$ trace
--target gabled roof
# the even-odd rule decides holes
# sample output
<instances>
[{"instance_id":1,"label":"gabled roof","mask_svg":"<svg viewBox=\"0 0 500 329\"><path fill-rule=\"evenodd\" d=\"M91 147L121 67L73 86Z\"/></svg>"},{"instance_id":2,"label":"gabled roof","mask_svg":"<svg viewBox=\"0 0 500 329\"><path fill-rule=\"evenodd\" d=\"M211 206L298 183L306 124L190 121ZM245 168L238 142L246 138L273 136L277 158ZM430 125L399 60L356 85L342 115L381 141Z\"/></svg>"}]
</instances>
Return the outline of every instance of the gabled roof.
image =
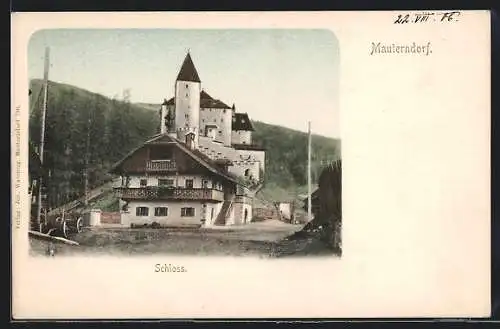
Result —
<instances>
[{"instance_id":1,"label":"gabled roof","mask_svg":"<svg viewBox=\"0 0 500 329\"><path fill-rule=\"evenodd\" d=\"M225 109L229 109L232 107L230 107L226 104L220 100L216 99L215 99L203 90L200 93L200 108L212 108ZM165 100L163 104L168 105L175 105L175 98L173 97L168 100Z\"/></svg>"},{"instance_id":2,"label":"gabled roof","mask_svg":"<svg viewBox=\"0 0 500 329\"><path fill-rule=\"evenodd\" d=\"M202 89L202 91L200 93L200 100L213 100L213 98L207 93Z\"/></svg>"},{"instance_id":3,"label":"gabled roof","mask_svg":"<svg viewBox=\"0 0 500 329\"><path fill-rule=\"evenodd\" d=\"M192 150L175 138L171 137L166 134L157 134L152 137L140 146L136 148L130 152L124 157L113 165L110 172L117 173L121 165L134 154L138 151L144 147L149 144L173 144L186 154L193 158L197 162L206 168L214 174L232 182L237 184L242 185L239 181L237 177L227 172L223 172L218 165L217 161L214 161L204 154L198 150Z\"/></svg>"},{"instance_id":4,"label":"gabled roof","mask_svg":"<svg viewBox=\"0 0 500 329\"><path fill-rule=\"evenodd\" d=\"M246 131L253 131L255 130L247 114L248 113L234 113L233 115L232 128L233 131L241 131L239 130Z\"/></svg>"},{"instance_id":5,"label":"gabled roof","mask_svg":"<svg viewBox=\"0 0 500 329\"><path fill-rule=\"evenodd\" d=\"M178 75L176 81L186 81L197 82L201 82L200 78L189 53L188 53L185 58Z\"/></svg>"},{"instance_id":6,"label":"gabled roof","mask_svg":"<svg viewBox=\"0 0 500 329\"><path fill-rule=\"evenodd\" d=\"M230 107L219 99L215 99L203 90L200 93L200 108L215 108L226 109L230 109Z\"/></svg>"}]
</instances>

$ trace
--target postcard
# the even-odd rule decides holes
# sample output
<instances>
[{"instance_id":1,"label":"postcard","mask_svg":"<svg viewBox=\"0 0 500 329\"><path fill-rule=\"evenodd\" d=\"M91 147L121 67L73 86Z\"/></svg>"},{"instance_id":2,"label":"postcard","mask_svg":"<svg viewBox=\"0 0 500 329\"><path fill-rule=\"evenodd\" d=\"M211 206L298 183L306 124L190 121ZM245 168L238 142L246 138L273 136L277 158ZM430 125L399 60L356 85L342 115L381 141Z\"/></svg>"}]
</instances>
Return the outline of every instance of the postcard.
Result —
<instances>
[{"instance_id":1,"label":"postcard","mask_svg":"<svg viewBox=\"0 0 500 329\"><path fill-rule=\"evenodd\" d=\"M12 221L12 316L13 320L124 319L356 318L379 317L484 317L490 313L490 22L489 11L441 11L395 12L110 12L12 13Z\"/></svg>"}]
</instances>

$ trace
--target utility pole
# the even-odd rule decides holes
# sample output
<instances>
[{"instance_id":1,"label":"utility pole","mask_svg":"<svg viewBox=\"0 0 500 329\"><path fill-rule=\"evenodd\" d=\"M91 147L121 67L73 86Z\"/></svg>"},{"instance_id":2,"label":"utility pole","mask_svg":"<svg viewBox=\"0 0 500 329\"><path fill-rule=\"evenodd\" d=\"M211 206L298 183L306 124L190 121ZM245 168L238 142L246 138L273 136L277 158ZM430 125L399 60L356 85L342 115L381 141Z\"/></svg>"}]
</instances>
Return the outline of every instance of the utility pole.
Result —
<instances>
[{"instance_id":1,"label":"utility pole","mask_svg":"<svg viewBox=\"0 0 500 329\"><path fill-rule=\"evenodd\" d=\"M312 221L312 202L311 197L312 199L311 193L312 195L311 180L311 122L308 122L308 160L307 167L308 187L308 221Z\"/></svg>"},{"instance_id":2,"label":"utility pole","mask_svg":"<svg viewBox=\"0 0 500 329\"><path fill-rule=\"evenodd\" d=\"M47 46L45 50L44 73L44 95L42 111L41 122L40 148L40 162L43 169L44 151L45 127L45 123L47 107L48 93L48 83L49 73L50 59L49 61L50 50ZM37 218L38 230L42 231L41 211L42 207L43 180L43 170L42 171L42 175L40 176L38 190Z\"/></svg>"},{"instance_id":3,"label":"utility pole","mask_svg":"<svg viewBox=\"0 0 500 329\"><path fill-rule=\"evenodd\" d=\"M86 147L85 156L84 183L84 202L85 206L88 206L89 190L88 186L89 180L89 172L90 144L90 134L92 122L92 112L93 108L89 106L89 113L87 125L87 130Z\"/></svg>"}]
</instances>

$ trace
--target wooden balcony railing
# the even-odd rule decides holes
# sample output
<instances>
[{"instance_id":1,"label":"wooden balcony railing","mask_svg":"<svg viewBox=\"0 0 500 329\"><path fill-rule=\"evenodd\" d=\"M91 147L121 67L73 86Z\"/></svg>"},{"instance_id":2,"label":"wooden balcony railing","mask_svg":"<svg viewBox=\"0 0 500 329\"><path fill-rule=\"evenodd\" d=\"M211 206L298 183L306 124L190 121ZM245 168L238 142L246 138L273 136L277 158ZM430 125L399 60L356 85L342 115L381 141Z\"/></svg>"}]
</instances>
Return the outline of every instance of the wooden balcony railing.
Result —
<instances>
[{"instance_id":1,"label":"wooden balcony railing","mask_svg":"<svg viewBox=\"0 0 500 329\"><path fill-rule=\"evenodd\" d=\"M150 160L146 162L146 171L153 172L172 171L176 171L177 169L176 162L172 160Z\"/></svg>"},{"instance_id":2,"label":"wooden balcony railing","mask_svg":"<svg viewBox=\"0 0 500 329\"><path fill-rule=\"evenodd\" d=\"M120 198L126 200L199 200L224 201L224 193L220 190L205 188L179 188L157 187L144 187L140 188L114 188Z\"/></svg>"}]
</instances>

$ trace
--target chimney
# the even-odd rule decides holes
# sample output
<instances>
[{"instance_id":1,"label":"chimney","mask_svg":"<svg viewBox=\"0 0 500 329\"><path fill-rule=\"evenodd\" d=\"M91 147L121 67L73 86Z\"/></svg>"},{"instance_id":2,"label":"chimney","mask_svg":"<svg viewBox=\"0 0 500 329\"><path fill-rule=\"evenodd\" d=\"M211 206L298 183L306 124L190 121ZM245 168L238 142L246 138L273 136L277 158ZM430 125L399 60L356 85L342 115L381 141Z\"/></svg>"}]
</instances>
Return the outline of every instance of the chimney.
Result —
<instances>
[{"instance_id":1,"label":"chimney","mask_svg":"<svg viewBox=\"0 0 500 329\"><path fill-rule=\"evenodd\" d=\"M167 100L165 99L161 106L160 115L160 133L163 134L167 133L168 131L167 123L168 125L167 118L168 112L166 102L167 104Z\"/></svg>"}]
</instances>

